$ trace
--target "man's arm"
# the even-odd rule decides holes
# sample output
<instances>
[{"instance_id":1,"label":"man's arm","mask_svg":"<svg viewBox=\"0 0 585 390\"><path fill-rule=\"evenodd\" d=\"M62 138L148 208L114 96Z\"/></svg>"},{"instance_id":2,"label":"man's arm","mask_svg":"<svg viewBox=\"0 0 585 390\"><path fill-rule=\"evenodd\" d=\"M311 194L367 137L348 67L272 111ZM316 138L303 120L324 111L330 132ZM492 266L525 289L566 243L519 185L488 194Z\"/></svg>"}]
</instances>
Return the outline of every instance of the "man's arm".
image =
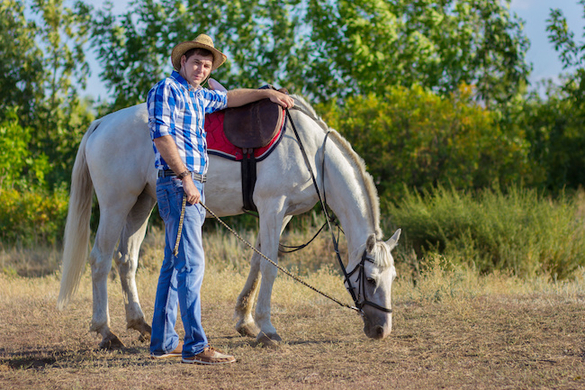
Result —
<instances>
[{"instance_id":1,"label":"man's arm","mask_svg":"<svg viewBox=\"0 0 585 390\"><path fill-rule=\"evenodd\" d=\"M179 154L175 141L170 135L167 135L154 139L155 146L162 157L169 167L178 175L187 170ZM199 202L201 198L201 195L194 183L190 174L182 179L183 183L183 187L187 200L191 205Z\"/></svg>"},{"instance_id":2,"label":"man's arm","mask_svg":"<svg viewBox=\"0 0 585 390\"><path fill-rule=\"evenodd\" d=\"M278 104L285 108L292 108L294 105L294 101L290 96L278 91L270 89L237 89L227 91L228 107L238 107L249 103L268 98L273 102Z\"/></svg>"}]
</instances>

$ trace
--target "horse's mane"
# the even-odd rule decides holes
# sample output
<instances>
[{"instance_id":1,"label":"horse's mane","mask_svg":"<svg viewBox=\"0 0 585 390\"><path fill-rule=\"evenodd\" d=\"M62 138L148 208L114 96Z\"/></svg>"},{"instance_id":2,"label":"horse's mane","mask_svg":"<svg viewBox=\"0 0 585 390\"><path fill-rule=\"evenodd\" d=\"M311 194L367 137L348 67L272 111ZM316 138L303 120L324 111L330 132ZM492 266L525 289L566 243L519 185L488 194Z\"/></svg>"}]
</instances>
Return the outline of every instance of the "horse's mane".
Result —
<instances>
[{"instance_id":1,"label":"horse's mane","mask_svg":"<svg viewBox=\"0 0 585 390\"><path fill-rule=\"evenodd\" d=\"M316 113L312 106L301 97L297 95L291 95L295 102L295 109L302 112L313 120L322 128L325 133L330 132L330 137L335 143L345 154L348 157L351 164L361 176L367 196L370 204L376 237L378 240L382 240L382 232L380 226L380 210L378 193L371 175L367 172L365 162L353 149L348 141L335 130L330 128Z\"/></svg>"}]
</instances>

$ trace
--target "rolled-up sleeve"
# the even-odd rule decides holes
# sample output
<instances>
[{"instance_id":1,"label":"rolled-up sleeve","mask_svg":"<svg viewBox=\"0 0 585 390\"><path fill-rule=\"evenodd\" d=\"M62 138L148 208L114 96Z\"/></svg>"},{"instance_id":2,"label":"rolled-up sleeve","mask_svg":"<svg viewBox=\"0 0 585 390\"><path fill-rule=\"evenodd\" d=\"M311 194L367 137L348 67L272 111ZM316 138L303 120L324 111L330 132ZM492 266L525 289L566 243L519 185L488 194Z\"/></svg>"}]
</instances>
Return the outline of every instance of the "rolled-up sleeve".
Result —
<instances>
[{"instance_id":1,"label":"rolled-up sleeve","mask_svg":"<svg viewBox=\"0 0 585 390\"><path fill-rule=\"evenodd\" d=\"M205 113L208 114L213 113L213 112L227 108L227 92L214 90L203 89L202 91L205 103Z\"/></svg>"},{"instance_id":2,"label":"rolled-up sleeve","mask_svg":"<svg viewBox=\"0 0 585 390\"><path fill-rule=\"evenodd\" d=\"M164 79L163 81L154 86L150 91L147 98L147 102L149 118L149 126L151 138L153 139L168 135L171 135L175 133L175 125L176 97L172 87Z\"/></svg>"}]
</instances>

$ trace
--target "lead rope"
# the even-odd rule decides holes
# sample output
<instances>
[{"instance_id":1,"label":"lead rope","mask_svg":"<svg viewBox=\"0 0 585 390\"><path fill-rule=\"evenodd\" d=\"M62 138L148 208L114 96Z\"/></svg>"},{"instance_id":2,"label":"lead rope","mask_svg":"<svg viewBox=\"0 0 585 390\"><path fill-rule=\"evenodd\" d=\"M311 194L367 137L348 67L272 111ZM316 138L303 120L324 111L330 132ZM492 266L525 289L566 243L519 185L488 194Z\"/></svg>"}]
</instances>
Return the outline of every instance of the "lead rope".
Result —
<instances>
[{"instance_id":1,"label":"lead rope","mask_svg":"<svg viewBox=\"0 0 585 390\"><path fill-rule=\"evenodd\" d=\"M287 270L269 258L261 252L255 247L242 237L234 230L223 221L211 210L204 204L200 202L201 206L205 208L205 210L225 227L229 231L233 234L242 242L247 246L282 272L296 281L309 288L315 292L327 298L341 306L347 308L354 310L360 314L362 314L362 311L356 307L346 304L310 285L306 282L297 276L291 273Z\"/></svg>"},{"instance_id":2,"label":"lead rope","mask_svg":"<svg viewBox=\"0 0 585 390\"><path fill-rule=\"evenodd\" d=\"M180 243L180 241L182 233L186 203L186 194L183 194L182 205L181 213L180 217L179 224L176 241L173 253L176 258L178 255L178 251Z\"/></svg>"}]
</instances>

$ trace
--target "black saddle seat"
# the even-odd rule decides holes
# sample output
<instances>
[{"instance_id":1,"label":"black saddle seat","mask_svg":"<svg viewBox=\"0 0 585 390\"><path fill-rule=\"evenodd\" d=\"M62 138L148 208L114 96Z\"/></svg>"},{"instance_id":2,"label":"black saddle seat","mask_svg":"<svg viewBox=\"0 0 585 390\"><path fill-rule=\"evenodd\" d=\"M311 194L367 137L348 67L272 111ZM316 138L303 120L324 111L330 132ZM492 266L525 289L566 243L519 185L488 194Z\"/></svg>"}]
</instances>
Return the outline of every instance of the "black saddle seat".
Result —
<instances>
[{"instance_id":1,"label":"black saddle seat","mask_svg":"<svg viewBox=\"0 0 585 390\"><path fill-rule=\"evenodd\" d=\"M278 131L283 120L284 112L281 106L267 99L263 99L240 107L229 108L225 110L224 125L224 131L227 139L235 146L244 149L254 149L263 147L269 144Z\"/></svg>"}]
</instances>

